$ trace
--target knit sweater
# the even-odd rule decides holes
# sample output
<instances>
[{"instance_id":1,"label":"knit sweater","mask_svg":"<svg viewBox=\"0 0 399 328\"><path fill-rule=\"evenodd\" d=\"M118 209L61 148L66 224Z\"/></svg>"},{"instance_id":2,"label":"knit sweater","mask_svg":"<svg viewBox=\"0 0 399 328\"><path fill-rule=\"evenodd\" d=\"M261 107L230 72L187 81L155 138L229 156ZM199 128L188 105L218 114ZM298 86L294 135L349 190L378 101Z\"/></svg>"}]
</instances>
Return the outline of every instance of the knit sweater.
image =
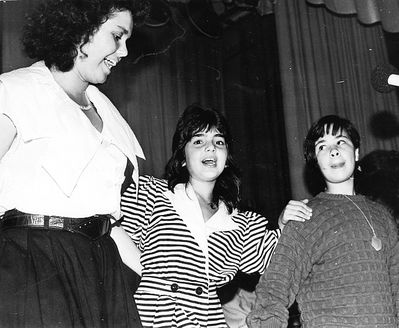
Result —
<instances>
[{"instance_id":1,"label":"knit sweater","mask_svg":"<svg viewBox=\"0 0 399 328\"><path fill-rule=\"evenodd\" d=\"M307 204L313 209L312 219L304 223L291 222L286 226L276 248L268 268L258 284L256 305L246 320L250 328L287 327L288 309L296 299L300 309L303 328L342 327L354 327L358 328L375 327L381 328L398 327L397 315L399 306L398 294L399 278L399 249L397 229L388 211L380 205L371 201L360 195L350 196L320 193ZM372 228L382 243L382 249L378 251L371 246Z\"/></svg>"}]
</instances>

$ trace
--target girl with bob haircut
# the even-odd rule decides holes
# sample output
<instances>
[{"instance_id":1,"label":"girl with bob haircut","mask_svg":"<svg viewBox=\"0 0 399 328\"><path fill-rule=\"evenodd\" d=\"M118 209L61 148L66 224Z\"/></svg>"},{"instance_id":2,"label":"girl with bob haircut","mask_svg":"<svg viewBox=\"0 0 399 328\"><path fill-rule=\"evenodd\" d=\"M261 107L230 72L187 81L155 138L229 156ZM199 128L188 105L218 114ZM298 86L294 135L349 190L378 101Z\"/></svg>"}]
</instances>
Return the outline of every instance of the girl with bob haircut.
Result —
<instances>
[{"instance_id":1,"label":"girl with bob haircut","mask_svg":"<svg viewBox=\"0 0 399 328\"><path fill-rule=\"evenodd\" d=\"M328 115L323 117L312 126L308 133L304 143L304 155L307 165L310 165L318 169L320 169L317 161L315 145L316 141L321 138L326 134L326 126L330 126L332 134L335 135L341 131L345 131L352 143L355 149L359 149L360 145L360 137L358 132L352 123L348 120L335 115Z\"/></svg>"},{"instance_id":2,"label":"girl with bob haircut","mask_svg":"<svg viewBox=\"0 0 399 328\"><path fill-rule=\"evenodd\" d=\"M341 131L345 131L356 149L359 149L360 145L360 137L358 132L352 123L348 120L335 115L328 115L321 118L319 121L315 122L311 129L310 129L304 142L304 155L306 163L305 178L309 191L314 195L326 189L326 182L318 164L314 145L317 140L323 136L325 132L324 130L326 125L332 126L332 133L335 134ZM356 169L354 174L358 175L358 170Z\"/></svg>"},{"instance_id":3,"label":"girl with bob haircut","mask_svg":"<svg viewBox=\"0 0 399 328\"><path fill-rule=\"evenodd\" d=\"M132 178L138 180L137 156L143 157L142 150L133 132L112 103L95 85L104 83L113 69L128 53L126 44L133 31L133 27L144 20L148 11L148 4L141 0L46 0L29 16L24 31L23 42L27 54L38 61L32 65L0 75L0 293L4 300L0 307L0 327L142 327L132 293L139 278L135 271L139 271L139 252L126 233L118 224L120 217L120 195L126 167L130 161L134 167Z\"/></svg>"},{"instance_id":4,"label":"girl with bob haircut","mask_svg":"<svg viewBox=\"0 0 399 328\"><path fill-rule=\"evenodd\" d=\"M398 327L399 283L399 246L397 228L390 213L383 206L355 193L355 173L359 156L360 137L352 123L345 119L334 115L330 115L321 118L311 126L304 143L304 153L307 164L317 167L324 180L325 188L306 204L313 209L312 219L298 226L295 221L285 228L276 248L267 271L261 278L256 290L257 297L255 306L247 319L249 328L286 327L288 323L288 308L297 300L303 326L309 328L346 327L367 328L365 327L388 328Z\"/></svg>"},{"instance_id":5,"label":"girl with bob haircut","mask_svg":"<svg viewBox=\"0 0 399 328\"><path fill-rule=\"evenodd\" d=\"M187 108L178 121L172 144L172 155L166 167L166 181L145 175L140 177L138 187L132 184L122 196L122 208L125 218L123 225L141 252L142 278L135 296L143 326L148 328L175 327L213 327L222 328L227 326L216 290L233 279L238 270L248 273L264 272L280 234L280 230L268 231L266 218L253 212L238 210L240 180L231 152L231 138L228 126L223 116L216 111L193 105ZM289 220L303 221L309 219L311 213L304 202L290 201L278 220L281 230Z\"/></svg>"}]
</instances>

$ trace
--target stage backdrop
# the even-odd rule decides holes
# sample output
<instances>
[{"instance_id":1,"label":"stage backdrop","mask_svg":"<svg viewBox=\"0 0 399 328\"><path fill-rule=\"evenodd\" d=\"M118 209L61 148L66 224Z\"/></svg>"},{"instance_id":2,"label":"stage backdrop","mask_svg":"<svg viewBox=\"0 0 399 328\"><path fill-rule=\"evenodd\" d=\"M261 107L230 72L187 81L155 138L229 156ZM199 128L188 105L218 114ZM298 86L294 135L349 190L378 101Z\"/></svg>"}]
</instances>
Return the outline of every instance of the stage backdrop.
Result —
<instances>
[{"instance_id":1,"label":"stage backdrop","mask_svg":"<svg viewBox=\"0 0 399 328\"><path fill-rule=\"evenodd\" d=\"M304 162L302 150L303 141L312 122L327 114L336 114L350 119L358 128L361 135L361 155L376 149L399 149L399 112L397 94L394 92L386 94L379 93L372 88L370 81L371 72L378 64L389 63L385 42L384 33L380 24L362 25L355 16L344 16L335 14L323 7L310 6L305 1L277 0L276 19L280 58L285 118L291 181L293 197L302 197L308 193L304 179Z\"/></svg>"}]
</instances>

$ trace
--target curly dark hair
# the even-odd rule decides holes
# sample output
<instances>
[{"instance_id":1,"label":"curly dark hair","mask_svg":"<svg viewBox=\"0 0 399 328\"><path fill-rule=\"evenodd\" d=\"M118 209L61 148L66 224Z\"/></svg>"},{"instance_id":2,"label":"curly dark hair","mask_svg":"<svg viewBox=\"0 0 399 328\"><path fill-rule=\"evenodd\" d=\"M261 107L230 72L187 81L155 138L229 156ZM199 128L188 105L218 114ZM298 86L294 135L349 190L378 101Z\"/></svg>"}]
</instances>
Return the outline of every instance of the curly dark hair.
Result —
<instances>
[{"instance_id":1,"label":"curly dark hair","mask_svg":"<svg viewBox=\"0 0 399 328\"><path fill-rule=\"evenodd\" d=\"M326 183L324 178L321 172L317 161L315 149L315 144L317 140L325 135L326 127L332 127L332 134L334 135L341 131L345 131L356 149L360 148L360 136L357 130L352 123L348 120L335 115L328 115L322 117L312 125L308 132L303 145L305 161L306 161L305 178L308 188L313 195L325 189Z\"/></svg>"},{"instance_id":2,"label":"curly dark hair","mask_svg":"<svg viewBox=\"0 0 399 328\"><path fill-rule=\"evenodd\" d=\"M237 207L240 199L239 190L240 192L240 175L238 169L235 164L231 152L231 147L232 139L227 122L223 116L218 112L212 109L204 108L196 104L186 108L179 120L173 137L172 148L172 155L167 164L165 170L165 176L168 181L168 187L172 192L178 183L187 183L189 180L189 173L186 166L182 166L185 161L185 147L195 134L202 131L208 131L212 129L216 129L224 136L228 151L226 166L221 175L217 178L213 192L212 204L217 205L220 200L224 202L230 213Z\"/></svg>"},{"instance_id":3,"label":"curly dark hair","mask_svg":"<svg viewBox=\"0 0 399 328\"><path fill-rule=\"evenodd\" d=\"M90 38L98 29L106 21L116 12L128 10L132 13L134 25L137 26L143 23L149 12L149 4L147 0L44 0L27 18L27 22L24 27L22 40L26 54L33 59L43 60L48 68L55 68L60 71L66 72L72 69L76 57L78 53L77 47L86 44Z\"/></svg>"},{"instance_id":4,"label":"curly dark hair","mask_svg":"<svg viewBox=\"0 0 399 328\"><path fill-rule=\"evenodd\" d=\"M399 152L395 150L374 150L363 157L359 162L361 170L357 180L356 187L357 192L367 196L373 200L381 203L388 207L392 212L398 223L399 223Z\"/></svg>"}]
</instances>

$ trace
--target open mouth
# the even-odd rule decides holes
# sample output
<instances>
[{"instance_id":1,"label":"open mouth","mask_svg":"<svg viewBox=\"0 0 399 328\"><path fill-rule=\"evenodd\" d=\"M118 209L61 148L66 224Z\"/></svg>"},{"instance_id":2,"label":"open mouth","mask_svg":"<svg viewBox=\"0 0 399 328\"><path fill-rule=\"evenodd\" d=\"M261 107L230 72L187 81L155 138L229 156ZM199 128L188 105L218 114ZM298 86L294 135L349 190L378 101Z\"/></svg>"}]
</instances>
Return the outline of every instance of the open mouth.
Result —
<instances>
[{"instance_id":1,"label":"open mouth","mask_svg":"<svg viewBox=\"0 0 399 328\"><path fill-rule=\"evenodd\" d=\"M215 167L216 165L216 160L214 159L206 159L202 160L202 163L207 166Z\"/></svg>"},{"instance_id":2,"label":"open mouth","mask_svg":"<svg viewBox=\"0 0 399 328\"><path fill-rule=\"evenodd\" d=\"M332 164L331 167L332 168L334 169L341 168L345 165L345 162L341 162L343 163Z\"/></svg>"},{"instance_id":3,"label":"open mouth","mask_svg":"<svg viewBox=\"0 0 399 328\"><path fill-rule=\"evenodd\" d=\"M104 60L105 64L110 71L114 66L116 66L117 62L108 58L107 56Z\"/></svg>"}]
</instances>

